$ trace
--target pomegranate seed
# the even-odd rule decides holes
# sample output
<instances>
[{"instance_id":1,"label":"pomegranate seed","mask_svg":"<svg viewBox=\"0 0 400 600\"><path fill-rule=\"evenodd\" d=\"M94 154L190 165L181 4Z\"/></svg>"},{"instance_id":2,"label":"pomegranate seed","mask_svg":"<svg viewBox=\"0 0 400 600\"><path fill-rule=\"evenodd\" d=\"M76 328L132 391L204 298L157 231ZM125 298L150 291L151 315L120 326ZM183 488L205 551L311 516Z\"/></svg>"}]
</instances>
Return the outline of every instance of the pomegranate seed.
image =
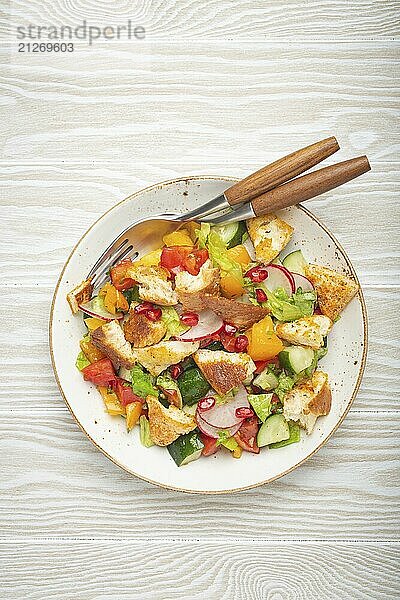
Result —
<instances>
[{"instance_id":1,"label":"pomegranate seed","mask_svg":"<svg viewBox=\"0 0 400 600\"><path fill-rule=\"evenodd\" d=\"M134 309L134 312L138 314L144 313L148 311L149 309L153 309L153 305L149 302L143 302L143 303L136 305Z\"/></svg>"},{"instance_id":2,"label":"pomegranate seed","mask_svg":"<svg viewBox=\"0 0 400 600\"><path fill-rule=\"evenodd\" d=\"M268 278L268 271L264 268L258 266L250 269L245 275L246 277L250 278L252 282L257 283L259 283L263 281Z\"/></svg>"},{"instance_id":3,"label":"pomegranate seed","mask_svg":"<svg viewBox=\"0 0 400 600\"><path fill-rule=\"evenodd\" d=\"M150 320L154 322L158 321L161 319L162 315L162 310L159 308L151 308L144 312L145 316Z\"/></svg>"},{"instance_id":4,"label":"pomegranate seed","mask_svg":"<svg viewBox=\"0 0 400 600\"><path fill-rule=\"evenodd\" d=\"M215 398L211 397L205 397L198 402L198 409L203 412L212 409L215 404Z\"/></svg>"},{"instance_id":5,"label":"pomegranate seed","mask_svg":"<svg viewBox=\"0 0 400 600\"><path fill-rule=\"evenodd\" d=\"M197 313L191 312L185 312L187 313L183 313L180 317L180 321L184 324L192 327L197 325L199 321L199 316Z\"/></svg>"},{"instance_id":6,"label":"pomegranate seed","mask_svg":"<svg viewBox=\"0 0 400 600\"><path fill-rule=\"evenodd\" d=\"M238 407L235 412L235 416L240 419L250 418L250 417L254 416L254 412L251 408L247 407Z\"/></svg>"},{"instance_id":7,"label":"pomegranate seed","mask_svg":"<svg viewBox=\"0 0 400 600\"><path fill-rule=\"evenodd\" d=\"M320 306L316 306L314 310L314 314L319 315L323 314L322 313L319 307Z\"/></svg>"},{"instance_id":8,"label":"pomegranate seed","mask_svg":"<svg viewBox=\"0 0 400 600\"><path fill-rule=\"evenodd\" d=\"M170 371L173 379L177 379L182 373L183 372L183 368L179 365L178 364L172 366Z\"/></svg>"},{"instance_id":9,"label":"pomegranate seed","mask_svg":"<svg viewBox=\"0 0 400 600\"><path fill-rule=\"evenodd\" d=\"M236 338L235 343L235 351L238 352L242 352L246 351L247 348L249 343L248 337L244 335L240 335Z\"/></svg>"},{"instance_id":10,"label":"pomegranate seed","mask_svg":"<svg viewBox=\"0 0 400 600\"><path fill-rule=\"evenodd\" d=\"M236 333L237 329L238 328L233 325L228 323L224 323L223 328L226 334L230 335L234 335Z\"/></svg>"},{"instance_id":11,"label":"pomegranate seed","mask_svg":"<svg viewBox=\"0 0 400 600\"><path fill-rule=\"evenodd\" d=\"M256 298L259 303L262 303L267 301L267 295L264 290L258 288L255 290L256 296Z\"/></svg>"}]
</instances>

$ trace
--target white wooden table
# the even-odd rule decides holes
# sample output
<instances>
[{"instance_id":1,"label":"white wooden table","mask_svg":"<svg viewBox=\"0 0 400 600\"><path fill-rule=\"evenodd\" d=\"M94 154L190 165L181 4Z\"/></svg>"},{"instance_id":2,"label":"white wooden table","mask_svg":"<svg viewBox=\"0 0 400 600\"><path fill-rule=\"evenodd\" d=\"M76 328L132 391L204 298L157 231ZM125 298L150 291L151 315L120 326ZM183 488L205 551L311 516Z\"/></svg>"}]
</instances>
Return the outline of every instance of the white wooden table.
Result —
<instances>
[{"instance_id":1,"label":"white wooden table","mask_svg":"<svg viewBox=\"0 0 400 600\"><path fill-rule=\"evenodd\" d=\"M373 0L297 2L293 0L164 0L142 1L10 0L0 16L1 105L1 314L0 462L0 596L6 599L134 599L140 600L199 599L248 600L399 598L400 588L396 574L399 534L398 469L399 413L399 273L398 153L396 75L398 7L395 1ZM270 485L240 494L214 497L181 494L151 486L119 470L92 446L74 423L57 390L49 360L47 330L50 301L59 272L72 246L97 217L123 197L153 183L185 174L243 175L287 152L334 133L340 139L342 159L368 153L373 172L308 204L345 246L361 278L369 310L370 342L368 364L362 387L348 418L327 445L301 468ZM14 27L30 24L122 24L128 19L146 28L146 40L78 43L74 53L18 53Z\"/></svg>"}]
</instances>

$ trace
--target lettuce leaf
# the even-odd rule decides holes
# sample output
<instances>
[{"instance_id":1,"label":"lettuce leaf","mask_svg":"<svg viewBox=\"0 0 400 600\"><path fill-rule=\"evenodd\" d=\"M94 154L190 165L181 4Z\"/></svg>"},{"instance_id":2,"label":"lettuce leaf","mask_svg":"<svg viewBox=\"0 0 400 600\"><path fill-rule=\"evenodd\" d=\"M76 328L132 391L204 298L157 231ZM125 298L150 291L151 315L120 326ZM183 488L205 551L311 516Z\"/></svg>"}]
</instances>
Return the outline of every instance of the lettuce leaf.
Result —
<instances>
[{"instance_id":1,"label":"lettuce leaf","mask_svg":"<svg viewBox=\"0 0 400 600\"><path fill-rule=\"evenodd\" d=\"M148 447L150 447L154 445L150 435L149 421L148 420L144 415L141 415L139 420L140 432L140 440L143 446Z\"/></svg>"},{"instance_id":2,"label":"lettuce leaf","mask_svg":"<svg viewBox=\"0 0 400 600\"><path fill-rule=\"evenodd\" d=\"M201 248L206 248L207 246L207 240L210 233L211 227L212 226L208 223L201 223L201 224L200 228L196 230L197 238L197 243L200 249Z\"/></svg>"},{"instance_id":3,"label":"lettuce leaf","mask_svg":"<svg viewBox=\"0 0 400 600\"><path fill-rule=\"evenodd\" d=\"M208 236L208 242L207 246L210 258L215 266L220 268L223 275L229 274L236 279L243 285L243 277L241 265L227 256L227 246L217 232L212 230Z\"/></svg>"},{"instance_id":4,"label":"lettuce leaf","mask_svg":"<svg viewBox=\"0 0 400 600\"><path fill-rule=\"evenodd\" d=\"M153 379L150 374L145 372L141 366L138 364L133 367L131 371L132 389L134 393L143 398L145 398L149 395L153 396L158 397L158 391L153 385Z\"/></svg>"},{"instance_id":5,"label":"lettuce leaf","mask_svg":"<svg viewBox=\"0 0 400 600\"><path fill-rule=\"evenodd\" d=\"M248 400L254 410L256 414L263 423L266 419L271 413L271 402L273 393L266 393L264 394L252 394L248 395Z\"/></svg>"},{"instance_id":6,"label":"lettuce leaf","mask_svg":"<svg viewBox=\"0 0 400 600\"><path fill-rule=\"evenodd\" d=\"M314 310L314 304L316 300L316 295L312 292L303 292L300 287L292 296L288 296L286 292L283 288L277 288L273 293L266 288L268 299L265 304L270 310L273 316L280 321L284 321L284 322L296 320L302 317L311 316Z\"/></svg>"},{"instance_id":7,"label":"lettuce leaf","mask_svg":"<svg viewBox=\"0 0 400 600\"><path fill-rule=\"evenodd\" d=\"M295 383L294 378L289 377L283 372L281 372L278 377L278 386L274 389L274 393L277 395L281 402L283 402L285 394L292 389Z\"/></svg>"},{"instance_id":8,"label":"lettuce leaf","mask_svg":"<svg viewBox=\"0 0 400 600\"><path fill-rule=\"evenodd\" d=\"M167 331L164 340L169 340L171 337L180 335L189 329L189 327L182 324L179 318L177 311L172 307L162 307L162 315L161 319L166 327Z\"/></svg>"}]
</instances>

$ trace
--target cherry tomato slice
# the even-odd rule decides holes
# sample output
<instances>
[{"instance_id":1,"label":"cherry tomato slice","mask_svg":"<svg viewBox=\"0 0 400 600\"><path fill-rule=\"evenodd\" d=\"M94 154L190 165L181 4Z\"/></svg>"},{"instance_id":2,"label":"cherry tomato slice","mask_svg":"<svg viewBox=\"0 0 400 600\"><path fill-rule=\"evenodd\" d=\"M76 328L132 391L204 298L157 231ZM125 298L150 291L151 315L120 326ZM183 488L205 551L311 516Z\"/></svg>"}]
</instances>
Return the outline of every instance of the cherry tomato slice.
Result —
<instances>
[{"instance_id":1,"label":"cherry tomato slice","mask_svg":"<svg viewBox=\"0 0 400 600\"><path fill-rule=\"evenodd\" d=\"M235 439L241 448L242 448L246 451L258 454L260 451L256 440L259 427L258 424L258 418L254 416L244 420L239 430L234 436Z\"/></svg>"},{"instance_id":2,"label":"cherry tomato slice","mask_svg":"<svg viewBox=\"0 0 400 600\"><path fill-rule=\"evenodd\" d=\"M82 371L85 380L93 383L96 385L107 387L111 387L115 383L117 379L111 360L107 358L104 358L85 367Z\"/></svg>"},{"instance_id":3,"label":"cherry tomato slice","mask_svg":"<svg viewBox=\"0 0 400 600\"><path fill-rule=\"evenodd\" d=\"M135 284L135 282L132 278L126 277L126 273L128 268L133 265L131 259L124 259L112 268L110 272L112 283L117 290L122 291L132 288Z\"/></svg>"}]
</instances>

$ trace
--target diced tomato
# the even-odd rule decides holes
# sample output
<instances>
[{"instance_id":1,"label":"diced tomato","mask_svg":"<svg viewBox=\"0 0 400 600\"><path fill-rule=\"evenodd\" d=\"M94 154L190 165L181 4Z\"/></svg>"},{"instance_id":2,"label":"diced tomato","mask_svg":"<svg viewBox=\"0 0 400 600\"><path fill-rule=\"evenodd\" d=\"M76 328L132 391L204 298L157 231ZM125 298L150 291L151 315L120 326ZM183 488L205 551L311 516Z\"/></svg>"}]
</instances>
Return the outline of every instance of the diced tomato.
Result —
<instances>
[{"instance_id":1,"label":"diced tomato","mask_svg":"<svg viewBox=\"0 0 400 600\"><path fill-rule=\"evenodd\" d=\"M132 390L131 386L121 378L116 378L115 382L112 386L119 400L123 406L127 406L129 404L133 402L139 402L143 403L143 399L135 394Z\"/></svg>"},{"instance_id":2,"label":"diced tomato","mask_svg":"<svg viewBox=\"0 0 400 600\"><path fill-rule=\"evenodd\" d=\"M238 432L234 436L235 440L236 440L240 447L249 452L258 454L260 451L256 440L259 427L258 424L258 418L255 416L244 420Z\"/></svg>"},{"instance_id":3,"label":"diced tomato","mask_svg":"<svg viewBox=\"0 0 400 600\"><path fill-rule=\"evenodd\" d=\"M180 408L181 403L181 399L180 398L177 390L171 389L164 389L162 390L166 397L168 402L178 408Z\"/></svg>"},{"instance_id":4,"label":"diced tomato","mask_svg":"<svg viewBox=\"0 0 400 600\"><path fill-rule=\"evenodd\" d=\"M186 246L173 246L169 247L163 247L161 254L160 265L165 268L172 273L176 275L180 271L184 270L183 263L185 259L191 252L191 248Z\"/></svg>"},{"instance_id":5,"label":"diced tomato","mask_svg":"<svg viewBox=\"0 0 400 600\"><path fill-rule=\"evenodd\" d=\"M107 387L111 387L115 383L117 379L111 360L107 358L103 358L85 367L82 371L85 380L93 383L96 385Z\"/></svg>"},{"instance_id":6,"label":"diced tomato","mask_svg":"<svg viewBox=\"0 0 400 600\"><path fill-rule=\"evenodd\" d=\"M264 360L254 361L256 366L256 370L255 372L256 374L260 374L266 367L266 366L270 364L274 365L278 367L280 366L279 359L278 357L273 357L273 358L266 360Z\"/></svg>"},{"instance_id":7,"label":"diced tomato","mask_svg":"<svg viewBox=\"0 0 400 600\"><path fill-rule=\"evenodd\" d=\"M117 290L122 291L132 288L135 284L135 281L133 279L126 276L127 269L132 265L131 259L124 259L111 269L110 274L112 282L114 286Z\"/></svg>"},{"instance_id":8,"label":"diced tomato","mask_svg":"<svg viewBox=\"0 0 400 600\"><path fill-rule=\"evenodd\" d=\"M175 275L180 271L185 270L194 275L198 275L201 267L205 263L208 258L208 251L204 249L193 250L192 248L185 246L172 246L170 247L164 247L161 254L160 265Z\"/></svg>"},{"instance_id":9,"label":"diced tomato","mask_svg":"<svg viewBox=\"0 0 400 600\"><path fill-rule=\"evenodd\" d=\"M193 250L186 258L183 263L184 269L194 276L198 275L203 264L207 261L209 257L207 249L199 249L197 250Z\"/></svg>"},{"instance_id":10,"label":"diced tomato","mask_svg":"<svg viewBox=\"0 0 400 600\"><path fill-rule=\"evenodd\" d=\"M216 453L219 450L220 446L217 446L217 439L212 438L202 433L200 433L200 438L203 444L204 444L204 448L202 450L202 455L205 456L209 456Z\"/></svg>"}]
</instances>

